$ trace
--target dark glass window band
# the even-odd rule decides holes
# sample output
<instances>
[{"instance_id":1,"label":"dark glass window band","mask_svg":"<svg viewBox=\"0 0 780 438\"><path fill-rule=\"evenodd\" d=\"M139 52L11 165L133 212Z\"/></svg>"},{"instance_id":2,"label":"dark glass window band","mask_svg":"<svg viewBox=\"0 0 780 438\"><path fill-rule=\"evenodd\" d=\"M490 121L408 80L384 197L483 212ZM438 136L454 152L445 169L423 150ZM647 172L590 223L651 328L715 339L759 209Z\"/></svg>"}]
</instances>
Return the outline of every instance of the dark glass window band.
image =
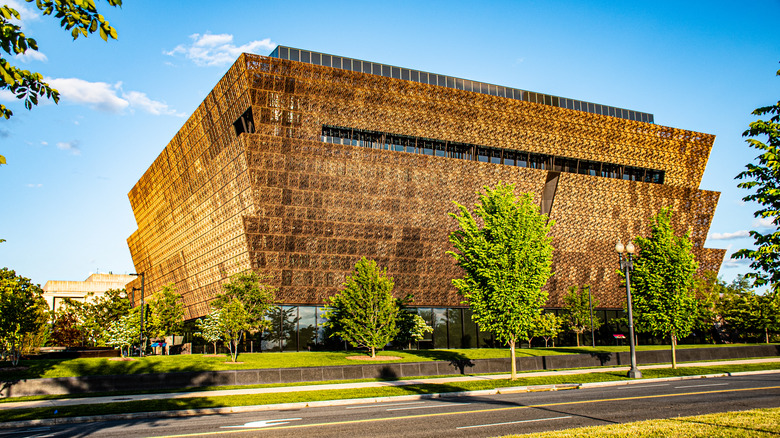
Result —
<instances>
[{"instance_id":1,"label":"dark glass window band","mask_svg":"<svg viewBox=\"0 0 780 438\"><path fill-rule=\"evenodd\" d=\"M577 173L587 175L659 184L663 184L665 171L604 162L594 161L507 149L464 143L417 137L374 131L323 125L321 140L328 143L341 144L377 149L475 161L559 172Z\"/></svg>"}]
</instances>

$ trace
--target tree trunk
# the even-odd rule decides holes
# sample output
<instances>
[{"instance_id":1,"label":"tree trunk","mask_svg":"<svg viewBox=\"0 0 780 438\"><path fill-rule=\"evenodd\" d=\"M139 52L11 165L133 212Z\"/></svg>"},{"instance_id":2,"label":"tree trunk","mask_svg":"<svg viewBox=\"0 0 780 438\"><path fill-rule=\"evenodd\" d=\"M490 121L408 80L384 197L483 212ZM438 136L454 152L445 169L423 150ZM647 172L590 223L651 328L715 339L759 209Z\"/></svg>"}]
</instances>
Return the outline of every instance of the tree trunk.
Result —
<instances>
[{"instance_id":1,"label":"tree trunk","mask_svg":"<svg viewBox=\"0 0 780 438\"><path fill-rule=\"evenodd\" d=\"M769 341L768 332L768 328L765 328L765 343L767 343L768 345Z\"/></svg>"},{"instance_id":2,"label":"tree trunk","mask_svg":"<svg viewBox=\"0 0 780 438\"><path fill-rule=\"evenodd\" d=\"M580 347L580 332L576 332L576 337L577 347Z\"/></svg>"},{"instance_id":3,"label":"tree trunk","mask_svg":"<svg viewBox=\"0 0 780 438\"><path fill-rule=\"evenodd\" d=\"M677 369L676 356L676 344L677 340L675 334L671 334L672 362L672 367L673 369Z\"/></svg>"},{"instance_id":4,"label":"tree trunk","mask_svg":"<svg viewBox=\"0 0 780 438\"><path fill-rule=\"evenodd\" d=\"M371 346L373 347L369 347L371 348L371 357L374 358L376 357L375 351L375 347Z\"/></svg>"},{"instance_id":5,"label":"tree trunk","mask_svg":"<svg viewBox=\"0 0 780 438\"><path fill-rule=\"evenodd\" d=\"M217 342L213 342L214 350L214 354L216 357L217 353Z\"/></svg>"},{"instance_id":6,"label":"tree trunk","mask_svg":"<svg viewBox=\"0 0 780 438\"><path fill-rule=\"evenodd\" d=\"M511 355L511 379L512 381L516 380L517 376L516 369L516 360L515 345L515 341L516 340L512 339L509 342L510 349Z\"/></svg>"}]
</instances>

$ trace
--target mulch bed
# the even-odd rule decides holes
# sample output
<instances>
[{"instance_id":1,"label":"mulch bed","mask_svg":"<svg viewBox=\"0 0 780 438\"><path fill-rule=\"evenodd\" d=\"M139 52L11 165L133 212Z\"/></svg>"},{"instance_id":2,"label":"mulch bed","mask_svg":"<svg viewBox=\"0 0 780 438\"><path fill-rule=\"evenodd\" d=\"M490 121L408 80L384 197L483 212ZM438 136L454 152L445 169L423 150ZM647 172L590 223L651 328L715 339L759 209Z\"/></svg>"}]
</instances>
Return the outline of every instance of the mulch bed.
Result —
<instances>
[{"instance_id":1,"label":"mulch bed","mask_svg":"<svg viewBox=\"0 0 780 438\"><path fill-rule=\"evenodd\" d=\"M403 358L395 356L383 356L377 355L376 357L366 356L349 356L345 358L351 360L370 361L376 361L395 360L399 360Z\"/></svg>"}]
</instances>

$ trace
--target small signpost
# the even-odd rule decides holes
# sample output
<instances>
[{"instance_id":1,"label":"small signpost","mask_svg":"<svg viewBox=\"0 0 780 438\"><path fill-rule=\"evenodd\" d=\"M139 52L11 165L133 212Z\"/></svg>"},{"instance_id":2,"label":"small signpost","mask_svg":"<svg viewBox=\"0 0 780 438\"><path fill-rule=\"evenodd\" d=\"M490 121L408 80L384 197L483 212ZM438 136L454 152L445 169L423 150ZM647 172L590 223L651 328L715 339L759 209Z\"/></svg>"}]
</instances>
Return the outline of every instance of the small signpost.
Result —
<instances>
[{"instance_id":1,"label":"small signpost","mask_svg":"<svg viewBox=\"0 0 780 438\"><path fill-rule=\"evenodd\" d=\"M616 340L616 344L617 346L619 341L624 341L626 338L627 337L623 334L613 334L613 338Z\"/></svg>"}]
</instances>

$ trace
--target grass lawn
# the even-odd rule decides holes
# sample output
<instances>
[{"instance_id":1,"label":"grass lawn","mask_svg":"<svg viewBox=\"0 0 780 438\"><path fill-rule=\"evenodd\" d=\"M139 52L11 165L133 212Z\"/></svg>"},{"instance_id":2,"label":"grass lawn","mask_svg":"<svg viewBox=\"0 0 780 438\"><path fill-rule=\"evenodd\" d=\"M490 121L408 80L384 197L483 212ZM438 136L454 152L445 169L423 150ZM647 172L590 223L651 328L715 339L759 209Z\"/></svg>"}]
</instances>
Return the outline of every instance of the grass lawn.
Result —
<instances>
[{"instance_id":1,"label":"grass lawn","mask_svg":"<svg viewBox=\"0 0 780 438\"><path fill-rule=\"evenodd\" d=\"M580 438L623 437L640 438L651 437L722 438L757 437L777 437L780 433L780 408L770 408L745 411L731 412L637 422L613 425L578 428L559 431L522 435L526 438L561 438L576 437Z\"/></svg>"},{"instance_id":2,"label":"grass lawn","mask_svg":"<svg viewBox=\"0 0 780 438\"><path fill-rule=\"evenodd\" d=\"M507 379L486 381L482 380L440 384L422 384L397 387L384 387L338 390L304 391L288 393L264 394L160 400L118 402L95 405L67 406L54 408L13 409L0 411L0 422L46 418L95 415L136 412L146 412L189 409L286 403L421 394L442 393L491 389L510 386L562 384L571 384L608 381L626 381L625 372L608 372L573 375L565 375L523 378L522 373L517 380L513 381ZM779 363L760 363L745 365L726 365L706 367L643 370L643 378L651 378L776 369L780 368Z\"/></svg>"},{"instance_id":3,"label":"grass lawn","mask_svg":"<svg viewBox=\"0 0 780 438\"><path fill-rule=\"evenodd\" d=\"M228 356L208 357L200 354L167 356L149 356L133 361L111 361L105 358L60 359L25 360L20 362L21 370L3 371L2 367L10 367L10 362L0 362L0 381L40 378L66 377L96 375L113 375L199 371L217 371L222 370L328 366L339 365L355 365L363 362L351 360L345 357L364 354L358 351L333 352L241 353L237 359L243 363L231 364ZM481 359L510 357L509 349L453 349L451 350L423 350L383 351L378 354L398 356L402 360L386 362L412 362L461 359ZM628 347L607 346L594 348L590 347L561 347L522 349L516 351L517 357L530 356L545 356L582 353L627 351ZM654 350L671 348L665 345L639 346L638 350ZM713 346L708 344L681 345L679 348L704 348ZM380 361L371 363L384 363Z\"/></svg>"}]
</instances>

